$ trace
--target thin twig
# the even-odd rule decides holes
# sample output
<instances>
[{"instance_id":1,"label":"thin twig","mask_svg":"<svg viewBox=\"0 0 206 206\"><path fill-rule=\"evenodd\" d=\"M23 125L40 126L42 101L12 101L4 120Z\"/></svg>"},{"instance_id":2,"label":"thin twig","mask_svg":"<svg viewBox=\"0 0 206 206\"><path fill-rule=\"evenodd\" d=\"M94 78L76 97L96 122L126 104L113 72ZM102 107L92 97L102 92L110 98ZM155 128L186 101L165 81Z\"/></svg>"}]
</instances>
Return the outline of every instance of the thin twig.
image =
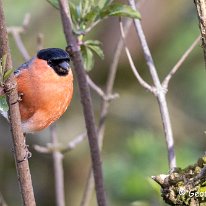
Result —
<instances>
[{"instance_id":1,"label":"thin twig","mask_svg":"<svg viewBox=\"0 0 206 206\"><path fill-rule=\"evenodd\" d=\"M39 32L37 36L37 49L38 51L42 49L43 49L43 43L44 37L43 33L41 33Z\"/></svg>"},{"instance_id":2,"label":"thin twig","mask_svg":"<svg viewBox=\"0 0 206 206\"><path fill-rule=\"evenodd\" d=\"M144 34L140 20L136 19L134 19L134 24L137 34L139 38L146 62L152 78L156 91L156 95L159 106L161 116L165 135L166 145L167 143L168 158L169 168L171 169L175 167L176 167L176 161L174 147L174 142L173 135L170 118L166 99L166 92L162 86L157 73L157 69L156 68L150 51ZM136 10L135 1L133 0L128 0L131 7L135 10Z\"/></svg>"},{"instance_id":3,"label":"thin twig","mask_svg":"<svg viewBox=\"0 0 206 206\"><path fill-rule=\"evenodd\" d=\"M119 97L119 94L115 93L116 94L112 94L106 95L106 94L100 87L95 84L89 76L88 74L87 76L87 81L90 87L101 97L105 100L108 101L112 100Z\"/></svg>"},{"instance_id":4,"label":"thin twig","mask_svg":"<svg viewBox=\"0 0 206 206\"><path fill-rule=\"evenodd\" d=\"M86 132L85 132L81 134L76 137L68 143L66 147L61 149L61 152L64 153L65 153L74 149L81 143L83 142L81 141L84 141L87 136Z\"/></svg>"},{"instance_id":5,"label":"thin twig","mask_svg":"<svg viewBox=\"0 0 206 206\"><path fill-rule=\"evenodd\" d=\"M26 29L27 31L30 21L31 17L30 13L26 13L24 17L22 26L25 32Z\"/></svg>"},{"instance_id":6,"label":"thin twig","mask_svg":"<svg viewBox=\"0 0 206 206\"><path fill-rule=\"evenodd\" d=\"M86 133L81 133L83 134L80 134L76 137L71 140L66 146L62 146L61 144L57 144L57 145L52 143L48 143L46 146L34 145L34 148L37 152L45 154L51 154L56 151L58 151L62 153L65 153L74 149L81 143L83 142L81 141L84 141L87 136Z\"/></svg>"},{"instance_id":7,"label":"thin twig","mask_svg":"<svg viewBox=\"0 0 206 206\"><path fill-rule=\"evenodd\" d=\"M121 37L120 38L114 51L114 55L113 60L109 68L108 76L107 79L105 92L105 96L110 96L112 93L118 65L120 57L122 52L123 46L123 41ZM98 141L100 150L102 150L104 134L105 132L105 124L106 118L108 114L108 111L110 104L106 99L103 99L100 113L100 117L98 127ZM90 201L93 193L94 187L94 182L92 170L90 169L83 195L80 206L88 206L90 205ZM128 19L125 24L124 28L125 32L125 35L127 35L129 31L132 21Z\"/></svg>"},{"instance_id":8,"label":"thin twig","mask_svg":"<svg viewBox=\"0 0 206 206\"><path fill-rule=\"evenodd\" d=\"M168 90L168 86L169 82L173 76L177 71L183 63L187 58L191 52L192 52L195 47L200 41L200 36L198 36L192 44L185 52L176 64L171 70L165 78L162 83L163 88L166 90Z\"/></svg>"},{"instance_id":9,"label":"thin twig","mask_svg":"<svg viewBox=\"0 0 206 206\"><path fill-rule=\"evenodd\" d=\"M96 91L96 92L99 96L104 97L105 95L104 91L99 87L95 84L89 76L90 75L85 76L87 77L87 81L90 87L95 91Z\"/></svg>"},{"instance_id":10,"label":"thin twig","mask_svg":"<svg viewBox=\"0 0 206 206\"><path fill-rule=\"evenodd\" d=\"M120 29L122 38L124 43L125 51L129 61L130 65L131 68L134 74L141 86L148 90L149 91L153 93L155 92L154 88L145 81L143 80L135 66L134 62L133 61L129 50L127 46L126 45L125 38L125 34L122 23L122 22L120 18Z\"/></svg>"},{"instance_id":11,"label":"thin twig","mask_svg":"<svg viewBox=\"0 0 206 206\"><path fill-rule=\"evenodd\" d=\"M38 152L44 154L50 154L54 152L55 149L56 151L56 147L54 150L53 146L51 149L49 146L45 146L35 145L32 147Z\"/></svg>"},{"instance_id":12,"label":"thin twig","mask_svg":"<svg viewBox=\"0 0 206 206\"><path fill-rule=\"evenodd\" d=\"M21 33L24 33L28 27L30 20L30 14L26 14L25 16L21 27L15 27L17 26L10 27L7 29L8 33L11 33L14 39L17 46L23 57L26 61L30 59L30 56L24 45L24 44L21 38Z\"/></svg>"},{"instance_id":13,"label":"thin twig","mask_svg":"<svg viewBox=\"0 0 206 206\"><path fill-rule=\"evenodd\" d=\"M101 20L98 20L96 21L87 28L84 33L85 34L89 33L91 30L101 22Z\"/></svg>"},{"instance_id":14,"label":"thin twig","mask_svg":"<svg viewBox=\"0 0 206 206\"><path fill-rule=\"evenodd\" d=\"M31 177L28 160L28 151L27 147L25 143L25 138L22 131L21 124L21 120L18 101L18 95L16 87L16 83L13 73L6 82L4 88L6 92L9 106L9 116L11 129L12 133L13 147L14 154L16 165L18 180L20 188L22 199L23 201L23 205L28 206L36 206L33 190L32 182ZM4 14L2 0L0 0L0 56L7 54L7 61L6 66L7 70L12 68L12 61L10 52L9 47L8 36L6 27Z\"/></svg>"},{"instance_id":15,"label":"thin twig","mask_svg":"<svg viewBox=\"0 0 206 206\"><path fill-rule=\"evenodd\" d=\"M23 57L26 61L30 59L30 56L25 47L21 38L20 34L17 30L13 29L11 32L15 41L16 44Z\"/></svg>"},{"instance_id":16,"label":"thin twig","mask_svg":"<svg viewBox=\"0 0 206 206\"><path fill-rule=\"evenodd\" d=\"M68 15L69 11L68 0L59 0L60 11L61 15L62 23L66 39L72 58L74 66L76 73L83 109L85 121L90 148L92 163L93 170L95 182L95 186L96 192L97 202L99 206L107 206L106 199L104 188L102 169L100 153L98 145L97 134L94 118L94 113L93 113L91 97L90 93L90 89L86 79L86 74L84 68L82 59L79 46L76 38L73 34L70 16Z\"/></svg>"},{"instance_id":17,"label":"thin twig","mask_svg":"<svg viewBox=\"0 0 206 206\"><path fill-rule=\"evenodd\" d=\"M63 154L57 150L52 153L53 159L54 168L55 182L55 187L56 205L59 206L65 206L65 197L64 192L65 194L64 187L64 178L63 161ZM54 145L58 145L58 140L56 131L56 127L55 123L50 126L51 139L51 143Z\"/></svg>"}]
</instances>

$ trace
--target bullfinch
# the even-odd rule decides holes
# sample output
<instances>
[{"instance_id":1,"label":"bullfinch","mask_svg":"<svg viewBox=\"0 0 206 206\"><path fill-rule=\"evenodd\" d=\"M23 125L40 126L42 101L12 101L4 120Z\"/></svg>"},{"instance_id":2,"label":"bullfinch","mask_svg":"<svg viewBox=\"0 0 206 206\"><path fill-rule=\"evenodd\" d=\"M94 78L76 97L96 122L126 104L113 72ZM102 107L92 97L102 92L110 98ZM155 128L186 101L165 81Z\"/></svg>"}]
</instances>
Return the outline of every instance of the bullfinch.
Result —
<instances>
[{"instance_id":1,"label":"bullfinch","mask_svg":"<svg viewBox=\"0 0 206 206\"><path fill-rule=\"evenodd\" d=\"M21 116L21 120L22 128L24 133L31 133L39 131L47 127L55 121L65 112L71 101L73 94L73 76L72 71L70 67L70 57L68 53L61 49L57 48L47 48L39 51L36 56L31 59L20 66L14 73L15 78L17 83L17 88L20 99L19 102L19 107ZM2 111L2 115L8 119L8 114Z\"/></svg>"}]
</instances>

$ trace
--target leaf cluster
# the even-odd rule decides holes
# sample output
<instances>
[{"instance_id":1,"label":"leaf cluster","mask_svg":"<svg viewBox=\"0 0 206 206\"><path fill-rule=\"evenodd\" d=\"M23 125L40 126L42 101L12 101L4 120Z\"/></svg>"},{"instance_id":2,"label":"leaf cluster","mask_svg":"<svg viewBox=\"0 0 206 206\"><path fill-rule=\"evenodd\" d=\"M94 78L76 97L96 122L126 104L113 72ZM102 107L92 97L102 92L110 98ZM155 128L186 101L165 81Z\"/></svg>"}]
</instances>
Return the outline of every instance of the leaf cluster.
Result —
<instances>
[{"instance_id":1,"label":"leaf cluster","mask_svg":"<svg viewBox=\"0 0 206 206\"><path fill-rule=\"evenodd\" d=\"M80 44L82 55L84 62L84 66L86 70L91 70L94 65L94 53L98 56L103 59L104 55L102 50L100 46L100 42L96 40L92 40L82 41L83 37L90 31L99 23L103 20L111 16L123 17L136 18L140 19L140 13L134 10L128 5L120 3L116 3L112 0L78 0L74 1L69 1L70 12L74 34L78 36ZM58 0L47 0L51 5L57 9L59 8Z\"/></svg>"}]
</instances>

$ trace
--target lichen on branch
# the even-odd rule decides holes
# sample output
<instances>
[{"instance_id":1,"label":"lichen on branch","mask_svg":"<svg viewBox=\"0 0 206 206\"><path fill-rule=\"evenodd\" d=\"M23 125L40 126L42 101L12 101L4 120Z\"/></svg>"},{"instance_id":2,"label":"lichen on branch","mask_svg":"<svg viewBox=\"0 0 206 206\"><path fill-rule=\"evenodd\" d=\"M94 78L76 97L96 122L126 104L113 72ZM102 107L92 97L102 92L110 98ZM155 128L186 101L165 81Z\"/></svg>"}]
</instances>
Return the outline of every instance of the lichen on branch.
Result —
<instances>
[{"instance_id":1,"label":"lichen on branch","mask_svg":"<svg viewBox=\"0 0 206 206\"><path fill-rule=\"evenodd\" d=\"M191 206L198 205L202 205L200 206L206 205L206 153L203 157L199 158L197 162L193 165L189 165L189 166L183 169L179 168L175 168L170 174L163 174L155 176L152 176L153 181L154 180L161 186L162 190L162 196L165 202L169 204L170 205L187 205Z\"/></svg>"}]
</instances>

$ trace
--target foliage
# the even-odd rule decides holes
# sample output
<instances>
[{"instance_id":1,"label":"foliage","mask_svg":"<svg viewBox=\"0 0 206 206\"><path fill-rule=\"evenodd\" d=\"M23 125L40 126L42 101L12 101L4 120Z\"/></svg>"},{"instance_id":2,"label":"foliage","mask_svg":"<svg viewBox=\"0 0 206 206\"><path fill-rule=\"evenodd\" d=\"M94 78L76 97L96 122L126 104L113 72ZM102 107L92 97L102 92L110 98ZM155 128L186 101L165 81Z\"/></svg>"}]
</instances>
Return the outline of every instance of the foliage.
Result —
<instances>
[{"instance_id":1,"label":"foliage","mask_svg":"<svg viewBox=\"0 0 206 206\"><path fill-rule=\"evenodd\" d=\"M102 59L104 58L104 54L100 47L101 43L99 41L95 40L86 40L81 46L81 50L84 61L84 65L87 70L89 70L93 67L94 63L93 53L94 55L94 53Z\"/></svg>"},{"instance_id":2,"label":"foliage","mask_svg":"<svg viewBox=\"0 0 206 206\"><path fill-rule=\"evenodd\" d=\"M11 68L6 70L6 65L7 55L5 54L0 60L0 86L3 87L3 86L6 81L14 71L16 69Z\"/></svg>"},{"instance_id":3,"label":"foliage","mask_svg":"<svg viewBox=\"0 0 206 206\"><path fill-rule=\"evenodd\" d=\"M105 19L111 16L123 17L136 18L140 19L140 14L127 5L119 3L115 3L110 0L82 0L74 2L69 1L70 11L71 17L73 24L73 31L78 37L81 48L82 55L84 62L84 66L87 71L91 70L94 65L94 53L96 53L99 57L103 58L104 56L102 49L100 47L100 43L96 40L91 40L83 41L83 37L90 31L100 22ZM58 0L47 0L51 5L57 9L59 8Z\"/></svg>"},{"instance_id":4,"label":"foliage","mask_svg":"<svg viewBox=\"0 0 206 206\"><path fill-rule=\"evenodd\" d=\"M0 61L0 87L3 87L5 82L10 76L13 72L14 70L13 68L6 70L6 64L7 56L6 54L4 55L3 56ZM8 105L6 100L6 96L5 95L1 95L0 98L0 112L7 112L8 110Z\"/></svg>"}]
</instances>

